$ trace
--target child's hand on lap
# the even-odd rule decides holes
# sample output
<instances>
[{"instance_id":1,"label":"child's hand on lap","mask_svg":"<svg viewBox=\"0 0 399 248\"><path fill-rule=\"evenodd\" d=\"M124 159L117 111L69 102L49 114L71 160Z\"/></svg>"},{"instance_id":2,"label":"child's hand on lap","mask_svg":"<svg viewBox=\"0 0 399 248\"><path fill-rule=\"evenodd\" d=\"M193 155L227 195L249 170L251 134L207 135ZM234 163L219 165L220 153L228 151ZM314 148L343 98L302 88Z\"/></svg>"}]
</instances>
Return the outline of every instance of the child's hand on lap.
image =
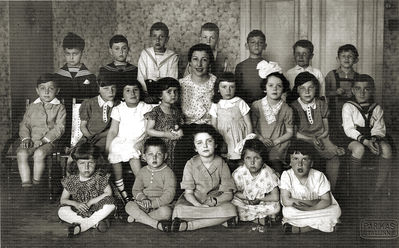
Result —
<instances>
[{"instance_id":1,"label":"child's hand on lap","mask_svg":"<svg viewBox=\"0 0 399 248\"><path fill-rule=\"evenodd\" d=\"M313 144L315 145L317 149L324 150L324 146L322 142L317 138L315 137L313 140Z\"/></svg>"},{"instance_id":2,"label":"child's hand on lap","mask_svg":"<svg viewBox=\"0 0 399 248\"><path fill-rule=\"evenodd\" d=\"M273 147L274 145L273 140L272 140L268 138L263 138L262 136L261 141L268 147Z\"/></svg>"},{"instance_id":3,"label":"child's hand on lap","mask_svg":"<svg viewBox=\"0 0 399 248\"><path fill-rule=\"evenodd\" d=\"M364 145L368 147L373 154L378 155L379 155L379 145L375 142L374 142L371 140L366 139L364 142Z\"/></svg>"},{"instance_id":4,"label":"child's hand on lap","mask_svg":"<svg viewBox=\"0 0 399 248\"><path fill-rule=\"evenodd\" d=\"M77 202L74 207L79 211L77 212L81 212L83 213L88 211L89 210L89 206L85 203L79 203Z\"/></svg>"}]
</instances>

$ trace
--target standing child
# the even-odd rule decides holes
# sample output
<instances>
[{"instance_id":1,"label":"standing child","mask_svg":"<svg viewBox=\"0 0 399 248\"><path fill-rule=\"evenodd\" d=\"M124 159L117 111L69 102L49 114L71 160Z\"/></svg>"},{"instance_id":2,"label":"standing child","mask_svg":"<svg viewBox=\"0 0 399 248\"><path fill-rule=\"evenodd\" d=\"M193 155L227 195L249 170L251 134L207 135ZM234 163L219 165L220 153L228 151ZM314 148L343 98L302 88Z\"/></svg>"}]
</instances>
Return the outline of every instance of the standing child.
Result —
<instances>
[{"instance_id":1,"label":"standing child","mask_svg":"<svg viewBox=\"0 0 399 248\"><path fill-rule=\"evenodd\" d=\"M276 220L276 216L280 210L279 195L278 186L279 180L273 169L270 168L265 162L268 158L267 149L261 141L257 139L250 139L245 142L242 152L242 160L245 163L235 170L232 175L237 187L237 191L234 196L232 203L237 206L240 221L252 221L265 226L267 219L275 221Z\"/></svg>"},{"instance_id":2,"label":"standing child","mask_svg":"<svg viewBox=\"0 0 399 248\"><path fill-rule=\"evenodd\" d=\"M378 166L378 172L375 190L370 195L374 197L380 195L381 191L386 183L388 174L391 168L392 152L392 148L386 139L386 128L384 120L382 107L373 101L374 86L374 82L373 78L366 74L362 74L355 77L352 87L352 92L354 99L345 103L342 109L343 128L346 135L350 140L348 147L351 153L350 168L351 180L354 188L354 192L361 193L366 191L367 187L359 175L360 171L361 162L366 160L365 156L372 154L379 157Z\"/></svg>"},{"instance_id":3,"label":"standing child","mask_svg":"<svg viewBox=\"0 0 399 248\"><path fill-rule=\"evenodd\" d=\"M19 136L21 140L21 144L17 151L18 168L22 183L22 187L32 187L32 182L36 185L40 183L41 177L45 167L45 159L53 150L57 141L61 137L64 132L65 128L66 111L64 106L56 97L59 91L54 74L47 73L40 76L37 82L36 91L39 97L28 107L20 124L19 129ZM28 158L33 155L34 162L33 171L33 181L32 179L28 162Z\"/></svg>"},{"instance_id":4,"label":"standing child","mask_svg":"<svg viewBox=\"0 0 399 248\"><path fill-rule=\"evenodd\" d=\"M59 97L64 100L66 111L66 119L65 134L63 137L63 147L70 147L71 143L72 113L72 99L75 98L82 99L94 97L98 93L95 74L94 76L81 61L85 45L85 41L79 36L73 33L68 33L65 37L62 45L63 47L66 64L56 72L55 79L59 85L60 92Z\"/></svg>"},{"instance_id":5,"label":"standing child","mask_svg":"<svg viewBox=\"0 0 399 248\"><path fill-rule=\"evenodd\" d=\"M209 112L212 117L212 124L219 132L223 136L224 140L227 144L228 151L227 154L228 163L231 170L233 170L237 167L240 154L234 151L238 143L245 138L248 134L252 133L252 126L249 113L250 107L239 97L235 96L236 85L235 81L234 74L230 72L224 72L218 80L215 89L214 101Z\"/></svg>"},{"instance_id":6,"label":"standing child","mask_svg":"<svg viewBox=\"0 0 399 248\"><path fill-rule=\"evenodd\" d=\"M238 95L242 97L246 102L250 104L256 100L262 98L263 92L259 90L262 80L259 76L257 67L258 63L264 60L262 55L267 46L265 34L259 30L252 30L247 37L247 42L245 46L249 51L249 58L243 61L237 65L235 71L236 81L238 89Z\"/></svg>"},{"instance_id":7,"label":"standing child","mask_svg":"<svg viewBox=\"0 0 399 248\"><path fill-rule=\"evenodd\" d=\"M169 30L165 23L157 22L152 25L150 29L150 35L152 47L146 48L142 51L140 57L138 61L138 75L137 79L143 86L146 85L144 80L152 80L156 81L161 78L166 77L178 78L178 63L179 59L178 55L173 51L166 48L166 45L169 39ZM147 92L147 87L143 89Z\"/></svg>"},{"instance_id":8,"label":"standing child","mask_svg":"<svg viewBox=\"0 0 399 248\"><path fill-rule=\"evenodd\" d=\"M345 155L345 150L344 149L335 145L330 141L329 135L328 114L329 116L328 104L324 96L318 99L319 83L316 77L312 74L308 72L301 72L295 79L295 85L293 91L293 99L296 99L291 105L294 111L296 131L296 139L312 144L322 158L326 160L326 173L331 183L332 190L334 191L338 175L340 163L338 156Z\"/></svg>"},{"instance_id":9,"label":"standing child","mask_svg":"<svg viewBox=\"0 0 399 248\"><path fill-rule=\"evenodd\" d=\"M147 163L147 165L140 170L136 179L132 190L135 201L130 201L125 207L126 212L129 213L128 222L132 222L136 221L153 227L162 231L169 232L171 225L170 219L172 215L172 209L170 205L175 195L176 185L176 179L173 171L169 168L165 162L168 155L165 143L159 138L153 137L148 139L147 139L144 145L144 152L143 156Z\"/></svg>"},{"instance_id":10,"label":"standing child","mask_svg":"<svg viewBox=\"0 0 399 248\"><path fill-rule=\"evenodd\" d=\"M199 125L192 131L195 150L198 154L190 159L185 166L181 186L185 191L180 197L176 204L173 215L172 231L181 231L192 230L221 224L228 225L234 223L237 215L235 206L231 204L233 193L236 189L229 168L222 158L215 154L216 140L219 135L215 129L209 125Z\"/></svg>"},{"instance_id":11,"label":"standing child","mask_svg":"<svg viewBox=\"0 0 399 248\"><path fill-rule=\"evenodd\" d=\"M211 73L217 77L219 77L223 72L230 71L229 67L229 63L227 57L222 54L217 48L219 41L219 27L214 23L208 23L202 24L200 34L200 38L199 42L205 44L209 45L211 48L214 60L209 70ZM184 73L184 78L188 75L193 73L193 68L190 62L192 60L188 57L188 63Z\"/></svg>"},{"instance_id":12,"label":"standing child","mask_svg":"<svg viewBox=\"0 0 399 248\"><path fill-rule=\"evenodd\" d=\"M295 79L298 74L306 71L312 74L318 79L319 83L319 96L325 96L325 80L323 75L320 70L315 68L310 65L311 60L313 57L314 45L308 40L299 40L293 45L293 50L296 66L290 69L286 72L286 76L290 84L290 89L293 89L295 83Z\"/></svg>"},{"instance_id":13,"label":"standing child","mask_svg":"<svg viewBox=\"0 0 399 248\"><path fill-rule=\"evenodd\" d=\"M98 229L101 232L105 232L109 226L109 221L105 219L115 210L114 200L112 196L112 189L108 182L110 175L100 170L96 169L98 160L101 155L99 148L88 143L84 143L76 147L72 153L72 157L77 168L77 174L70 175L62 180L63 190L60 201L61 206L58 212L59 219L71 224L68 230L68 237L76 235L93 227Z\"/></svg>"},{"instance_id":14,"label":"standing child","mask_svg":"<svg viewBox=\"0 0 399 248\"><path fill-rule=\"evenodd\" d=\"M136 80L132 80L123 87L123 102L117 106L113 108L111 115L112 120L110 129L107 136L106 145L106 150L109 154L108 157L109 161L112 165L115 178L115 184L121 193L125 203L129 201L128 195L124 188L124 182L122 176L122 162L129 162L131 168L136 178L141 167L140 156L145 135L146 120L144 116L147 112L151 111L152 106L141 101L141 98L144 94L140 83Z\"/></svg>"},{"instance_id":15,"label":"standing child","mask_svg":"<svg viewBox=\"0 0 399 248\"><path fill-rule=\"evenodd\" d=\"M344 103L352 99L352 93L351 89L353 80L359 74L354 70L354 66L358 61L359 54L356 47L350 44L347 44L339 47L338 52L337 60L339 63L339 68L335 70L330 71L327 75L325 79L326 83L326 95L330 102L329 106L331 111L330 125L333 132L337 134L336 137L331 137L340 145L344 139L345 141L345 136L342 129L342 108Z\"/></svg>"},{"instance_id":16,"label":"standing child","mask_svg":"<svg viewBox=\"0 0 399 248\"><path fill-rule=\"evenodd\" d=\"M259 63L259 76L263 79L260 86L266 95L264 98L256 101L252 104L251 116L254 132L258 135L258 139L264 143L268 149L269 155L268 161L273 169L280 174L283 172L283 160L285 162L286 152L290 143L290 140L293 135L293 111L289 106L282 98L283 93L289 91L289 83L282 73L280 73L281 69L276 63L263 61Z\"/></svg>"},{"instance_id":17,"label":"standing child","mask_svg":"<svg viewBox=\"0 0 399 248\"><path fill-rule=\"evenodd\" d=\"M297 142L292 148L292 152L290 156L290 163L291 169L284 171L281 177L280 184L283 219L283 229L285 232L300 233L317 229L323 232L333 232L336 225L341 214L341 210L337 202L331 193L330 184L328 180L322 172L312 169L313 163L313 147L307 143Z\"/></svg>"},{"instance_id":18,"label":"standing child","mask_svg":"<svg viewBox=\"0 0 399 248\"><path fill-rule=\"evenodd\" d=\"M129 46L128 41L126 37L122 35L114 35L109 42L109 52L113 60L113 62L105 66L100 68L100 74L110 72L112 76L116 82L131 82L137 79L138 72L137 71L137 67L127 62L127 58L129 51ZM118 93L115 99L120 100L122 97L122 85L118 85L117 90ZM146 87L143 84L142 87Z\"/></svg>"},{"instance_id":19,"label":"standing child","mask_svg":"<svg viewBox=\"0 0 399 248\"><path fill-rule=\"evenodd\" d=\"M174 78L166 77L157 81L157 96L159 96L161 100L161 104L153 108L153 110L145 114L145 118L147 119L146 132L148 136L159 137L164 141L167 147L167 163L171 169L174 169L174 150L177 140L183 136L183 132L180 126L184 123L182 111L175 105L179 99L180 85L178 81Z\"/></svg>"}]
</instances>

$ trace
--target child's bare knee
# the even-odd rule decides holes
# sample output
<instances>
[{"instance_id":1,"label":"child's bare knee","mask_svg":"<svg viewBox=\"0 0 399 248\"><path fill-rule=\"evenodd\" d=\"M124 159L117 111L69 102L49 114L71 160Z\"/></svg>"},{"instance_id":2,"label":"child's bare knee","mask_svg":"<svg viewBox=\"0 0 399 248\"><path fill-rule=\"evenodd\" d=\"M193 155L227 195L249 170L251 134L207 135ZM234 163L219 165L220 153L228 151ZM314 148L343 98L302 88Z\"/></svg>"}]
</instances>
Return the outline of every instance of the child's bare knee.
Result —
<instances>
[{"instance_id":1,"label":"child's bare knee","mask_svg":"<svg viewBox=\"0 0 399 248\"><path fill-rule=\"evenodd\" d=\"M166 206L163 206L158 209L159 213L159 215L163 218L161 219L166 219L166 220L171 218L172 214L172 209L170 207Z\"/></svg>"},{"instance_id":2,"label":"child's bare knee","mask_svg":"<svg viewBox=\"0 0 399 248\"><path fill-rule=\"evenodd\" d=\"M29 157L29 153L28 153L27 149L19 149L17 152L17 160L24 160L28 158Z\"/></svg>"},{"instance_id":3,"label":"child's bare knee","mask_svg":"<svg viewBox=\"0 0 399 248\"><path fill-rule=\"evenodd\" d=\"M38 148L40 149L36 149L33 155L33 157L35 161L40 160L44 160L47 155L46 152L45 153L42 149Z\"/></svg>"},{"instance_id":4,"label":"child's bare knee","mask_svg":"<svg viewBox=\"0 0 399 248\"><path fill-rule=\"evenodd\" d=\"M133 201L130 201L125 205L125 209L126 213L130 214L128 215L133 215L133 213L137 212L139 209L138 205Z\"/></svg>"},{"instance_id":5,"label":"child's bare knee","mask_svg":"<svg viewBox=\"0 0 399 248\"><path fill-rule=\"evenodd\" d=\"M391 147L388 143L384 142L381 142L380 146L381 148L381 156L386 159L390 159L392 156L392 151Z\"/></svg>"},{"instance_id":6,"label":"child's bare knee","mask_svg":"<svg viewBox=\"0 0 399 248\"><path fill-rule=\"evenodd\" d=\"M353 158L354 157L359 158L359 159L363 157L365 150L364 145L360 144L362 143L357 142L353 142L349 145L349 149L351 150Z\"/></svg>"}]
</instances>

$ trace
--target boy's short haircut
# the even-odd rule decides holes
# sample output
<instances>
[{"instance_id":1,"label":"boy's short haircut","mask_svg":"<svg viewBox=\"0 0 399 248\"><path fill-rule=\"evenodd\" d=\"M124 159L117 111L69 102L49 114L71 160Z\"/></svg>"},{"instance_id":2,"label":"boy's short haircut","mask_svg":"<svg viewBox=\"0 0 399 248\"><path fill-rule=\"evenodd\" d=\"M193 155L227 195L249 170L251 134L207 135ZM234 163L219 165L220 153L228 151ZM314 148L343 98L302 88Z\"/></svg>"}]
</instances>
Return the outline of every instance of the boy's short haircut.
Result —
<instances>
[{"instance_id":1,"label":"boy's short haircut","mask_svg":"<svg viewBox=\"0 0 399 248\"><path fill-rule=\"evenodd\" d=\"M174 78L170 77L165 77L158 80L154 83L155 85L153 92L154 92L154 96L161 97L163 91L169 89L167 88L173 87L177 88L180 96L181 87L179 81Z\"/></svg>"},{"instance_id":2,"label":"boy's short haircut","mask_svg":"<svg viewBox=\"0 0 399 248\"><path fill-rule=\"evenodd\" d=\"M204 31L212 31L216 32L216 33L219 37L219 30L218 26L214 23L209 22L204 24L201 27L201 34L203 30Z\"/></svg>"},{"instance_id":3,"label":"boy's short haircut","mask_svg":"<svg viewBox=\"0 0 399 248\"><path fill-rule=\"evenodd\" d=\"M260 84L260 88L264 91L266 90L266 85L268 81L268 79L272 76L274 76L278 78L282 81L283 87L283 93L288 92L290 89L290 84L286 77L285 78L284 74L278 72L274 72L270 74L266 76L266 78L262 80Z\"/></svg>"},{"instance_id":4,"label":"boy's short haircut","mask_svg":"<svg viewBox=\"0 0 399 248\"><path fill-rule=\"evenodd\" d=\"M41 84L46 83L52 81L58 89L58 86L56 80L56 76L54 74L50 73L45 73L40 75L37 81L36 87L37 87Z\"/></svg>"},{"instance_id":5,"label":"boy's short haircut","mask_svg":"<svg viewBox=\"0 0 399 248\"><path fill-rule=\"evenodd\" d=\"M205 51L208 55L210 64L211 66L214 62L214 57L213 52L210 46L206 44L200 43L193 46L189 49L188 57L188 61L191 61L192 57L192 54L196 51Z\"/></svg>"},{"instance_id":6,"label":"boy's short haircut","mask_svg":"<svg viewBox=\"0 0 399 248\"><path fill-rule=\"evenodd\" d=\"M343 52L347 52L349 51L353 53L355 57L355 59L358 59L359 55L357 50L355 46L351 44L346 44L344 45L339 47L338 52L338 56Z\"/></svg>"},{"instance_id":7,"label":"boy's short haircut","mask_svg":"<svg viewBox=\"0 0 399 248\"><path fill-rule=\"evenodd\" d=\"M148 147L152 146L159 147L160 147L163 153L166 153L167 149L165 142L160 138L158 137L151 137L147 139L144 144L144 154L147 151Z\"/></svg>"},{"instance_id":8,"label":"boy's short haircut","mask_svg":"<svg viewBox=\"0 0 399 248\"><path fill-rule=\"evenodd\" d=\"M109 43L109 47L112 48L113 44L118 43L122 43L120 42L126 43L127 46L129 46L128 41L126 37L122 35L115 35L110 39Z\"/></svg>"},{"instance_id":9,"label":"boy's short haircut","mask_svg":"<svg viewBox=\"0 0 399 248\"><path fill-rule=\"evenodd\" d=\"M164 32L168 38L169 36L169 30L166 24L162 22L157 22L153 24L150 29L150 37L152 33L152 32L156 30L160 30Z\"/></svg>"},{"instance_id":10,"label":"boy's short haircut","mask_svg":"<svg viewBox=\"0 0 399 248\"><path fill-rule=\"evenodd\" d=\"M293 49L294 54L295 52L296 47L301 47L305 48L309 50L310 54L313 54L314 48L314 47L311 41L307 40L299 40L294 44Z\"/></svg>"},{"instance_id":11,"label":"boy's short haircut","mask_svg":"<svg viewBox=\"0 0 399 248\"><path fill-rule=\"evenodd\" d=\"M74 33L70 32L64 37L63 42L63 49L77 49L81 51L83 51L85 47L85 42L81 37Z\"/></svg>"},{"instance_id":12,"label":"boy's short haircut","mask_svg":"<svg viewBox=\"0 0 399 248\"><path fill-rule=\"evenodd\" d=\"M100 71L99 76L98 74L97 81L98 87L104 87L114 85L118 85L117 79L116 81L115 78L115 74L109 71Z\"/></svg>"},{"instance_id":13,"label":"boy's short haircut","mask_svg":"<svg viewBox=\"0 0 399 248\"><path fill-rule=\"evenodd\" d=\"M354 81L352 83L352 87L353 87L355 82L368 82L370 87L374 89L375 87L374 79L370 76L367 74L359 74L354 77Z\"/></svg>"},{"instance_id":14,"label":"boy's short haircut","mask_svg":"<svg viewBox=\"0 0 399 248\"><path fill-rule=\"evenodd\" d=\"M247 43L249 43L249 39L253 37L261 37L264 41L266 44L266 37L264 33L260 30L253 30L248 34L247 39Z\"/></svg>"}]
</instances>

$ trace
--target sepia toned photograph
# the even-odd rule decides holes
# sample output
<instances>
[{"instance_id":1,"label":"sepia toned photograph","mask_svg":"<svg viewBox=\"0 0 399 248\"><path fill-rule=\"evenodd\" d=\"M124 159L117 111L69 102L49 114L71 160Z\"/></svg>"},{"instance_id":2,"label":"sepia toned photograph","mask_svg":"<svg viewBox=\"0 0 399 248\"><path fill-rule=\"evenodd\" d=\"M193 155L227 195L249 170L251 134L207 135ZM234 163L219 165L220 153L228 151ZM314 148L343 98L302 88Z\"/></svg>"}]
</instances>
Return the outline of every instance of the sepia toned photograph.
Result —
<instances>
[{"instance_id":1,"label":"sepia toned photograph","mask_svg":"<svg viewBox=\"0 0 399 248\"><path fill-rule=\"evenodd\" d=\"M399 247L399 153L399 0L42 0L0 0L0 247L116 247Z\"/></svg>"}]
</instances>

